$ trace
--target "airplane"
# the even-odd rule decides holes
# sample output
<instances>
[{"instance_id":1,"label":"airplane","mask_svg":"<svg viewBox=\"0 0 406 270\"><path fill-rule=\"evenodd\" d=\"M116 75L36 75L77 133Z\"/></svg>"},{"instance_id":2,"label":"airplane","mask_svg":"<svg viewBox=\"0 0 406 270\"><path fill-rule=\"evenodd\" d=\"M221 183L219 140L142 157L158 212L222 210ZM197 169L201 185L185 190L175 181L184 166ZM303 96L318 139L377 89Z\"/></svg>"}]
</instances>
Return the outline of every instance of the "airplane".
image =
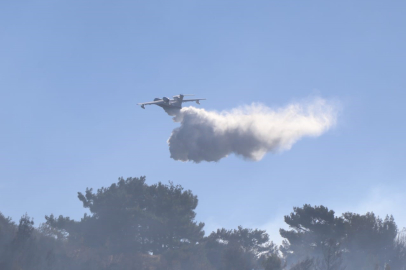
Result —
<instances>
[{"instance_id":1,"label":"airplane","mask_svg":"<svg viewBox=\"0 0 406 270\"><path fill-rule=\"evenodd\" d=\"M136 105L140 105L142 109L145 109L145 105L156 105L161 107L170 115L175 115L182 107L182 103L185 102L195 102L200 105L200 100L207 100L205 99L183 99L185 95L186 96L194 96L192 95L180 94L172 97L174 99L170 99L164 96L161 100L160 98L155 98L154 101L150 102L143 103L139 103Z\"/></svg>"}]
</instances>

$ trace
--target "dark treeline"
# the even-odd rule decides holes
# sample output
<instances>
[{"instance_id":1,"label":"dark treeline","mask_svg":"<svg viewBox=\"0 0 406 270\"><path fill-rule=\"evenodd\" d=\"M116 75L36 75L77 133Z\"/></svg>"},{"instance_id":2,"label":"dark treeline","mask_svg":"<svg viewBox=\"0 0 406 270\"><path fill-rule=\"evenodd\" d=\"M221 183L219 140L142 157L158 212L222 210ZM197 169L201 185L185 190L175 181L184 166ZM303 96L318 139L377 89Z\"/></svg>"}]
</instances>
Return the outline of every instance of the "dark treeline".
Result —
<instances>
[{"instance_id":1,"label":"dark treeline","mask_svg":"<svg viewBox=\"0 0 406 270\"><path fill-rule=\"evenodd\" d=\"M99 189L95 192L91 189L87 189L84 194L78 192L78 198L91 213L78 221L62 216L46 215L46 223L34 228L34 221L27 215L23 215L18 224L0 214L0 270L29 270L34 269L51 270L111 270L115 269L130 270L194 269L199 270L249 270L253 269L276 270L389 270L406 270L406 238L404 232L400 231L391 215L382 219L371 213L362 214L346 213L339 216L325 206L316 206L306 205L293 208L293 212L285 217L285 222L290 226L288 230L281 229L280 234L285 239L280 247L275 245L264 230L252 229L240 227L232 230L221 228L205 237L203 223L196 222L195 218L198 199L192 192L172 183L149 185L145 184L145 177L137 178L120 179L109 187Z\"/></svg>"}]
</instances>

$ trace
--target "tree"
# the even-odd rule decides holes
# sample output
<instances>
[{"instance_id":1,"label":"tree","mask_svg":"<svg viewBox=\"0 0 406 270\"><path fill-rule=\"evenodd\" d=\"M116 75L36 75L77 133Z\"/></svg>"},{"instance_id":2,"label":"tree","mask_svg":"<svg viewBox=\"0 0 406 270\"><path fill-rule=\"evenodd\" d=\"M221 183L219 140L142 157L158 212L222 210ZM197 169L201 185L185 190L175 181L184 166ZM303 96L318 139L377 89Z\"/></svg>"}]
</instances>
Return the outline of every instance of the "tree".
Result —
<instances>
[{"instance_id":1,"label":"tree","mask_svg":"<svg viewBox=\"0 0 406 270\"><path fill-rule=\"evenodd\" d=\"M385 263L398 264L401 260L401 246L396 245L395 241L397 233L397 227L393 217L388 215L384 220L371 213L367 213L363 215L351 213L345 213L340 217L336 217L333 211L323 206L317 206L313 207L306 204L301 208L295 207L293 212L289 216L285 216L285 221L291 229L287 230L281 229L280 232L285 239L281 250L290 263L295 263L307 257L313 257L322 264L323 269L342 269L344 260L348 269L372 269L374 266L383 267Z\"/></svg>"},{"instance_id":2,"label":"tree","mask_svg":"<svg viewBox=\"0 0 406 270\"><path fill-rule=\"evenodd\" d=\"M314 258L307 258L297 263L290 268L290 270L309 270L313 269L315 264L314 262Z\"/></svg>"},{"instance_id":3,"label":"tree","mask_svg":"<svg viewBox=\"0 0 406 270\"><path fill-rule=\"evenodd\" d=\"M406 270L406 228L404 228L398 235L396 238L394 245L394 252L391 261L392 268L395 269Z\"/></svg>"},{"instance_id":4,"label":"tree","mask_svg":"<svg viewBox=\"0 0 406 270\"><path fill-rule=\"evenodd\" d=\"M276 254L272 254L270 255L265 257L263 260L262 264L264 268L264 270L280 270L283 268L282 259Z\"/></svg>"},{"instance_id":5,"label":"tree","mask_svg":"<svg viewBox=\"0 0 406 270\"><path fill-rule=\"evenodd\" d=\"M170 249L177 249L184 245L199 243L202 240L204 232L202 231L204 223L197 223L194 221L196 214L194 211L198 203L197 196L194 196L190 190L186 191L179 185L174 186L171 181L169 185L164 185L160 183L149 187L149 196L151 200L146 210L153 216L149 216L144 225L150 229L147 233L148 240L152 240L153 250L157 253L161 253L165 250Z\"/></svg>"},{"instance_id":6,"label":"tree","mask_svg":"<svg viewBox=\"0 0 406 270\"><path fill-rule=\"evenodd\" d=\"M361 269L373 261L382 267L383 267L386 262L389 262L395 253L395 241L398 231L393 216L387 216L384 220L376 216L372 212L362 215L348 212L343 214L346 236L343 242L343 247L349 251L346 255L347 259L351 262L352 267Z\"/></svg>"},{"instance_id":7,"label":"tree","mask_svg":"<svg viewBox=\"0 0 406 270\"><path fill-rule=\"evenodd\" d=\"M27 242L31 236L34 230L34 221L26 214L21 217L19 224L17 228L17 232L14 241L16 245L21 245Z\"/></svg>"},{"instance_id":8,"label":"tree","mask_svg":"<svg viewBox=\"0 0 406 270\"><path fill-rule=\"evenodd\" d=\"M335 217L334 211L322 206L313 206L306 204L302 207L293 207L294 212L287 216L285 216L285 222L290 226L291 230L280 229L281 236L285 238L281 250L290 262L296 262L312 256L322 256L324 244L327 239L334 239L337 241L344 236L344 226L342 218Z\"/></svg>"},{"instance_id":9,"label":"tree","mask_svg":"<svg viewBox=\"0 0 406 270\"><path fill-rule=\"evenodd\" d=\"M329 239L324 242L323 247L323 258L322 265L323 269L330 270L342 270L346 268L343 265L343 252L340 246L340 243L333 239Z\"/></svg>"},{"instance_id":10,"label":"tree","mask_svg":"<svg viewBox=\"0 0 406 270\"><path fill-rule=\"evenodd\" d=\"M277 248L273 243L269 241L269 236L264 230L252 229L248 229L240 226L236 229L232 230L227 230L223 228L211 233L205 240L205 245L207 252L207 257L212 264L218 267L218 269L257 269L261 268L261 263L267 255L275 254L277 252Z\"/></svg>"},{"instance_id":11,"label":"tree","mask_svg":"<svg viewBox=\"0 0 406 270\"><path fill-rule=\"evenodd\" d=\"M9 266L10 258L10 249L11 243L15 237L16 232L17 230L16 226L11 220L11 218L6 218L1 212L0 215L0 269L5 269Z\"/></svg>"},{"instance_id":12,"label":"tree","mask_svg":"<svg viewBox=\"0 0 406 270\"><path fill-rule=\"evenodd\" d=\"M191 270L189 269L198 270L212 270L216 269L210 262L207 258L205 247L201 244L190 246L185 246L179 249L168 250L160 256L160 264L157 270Z\"/></svg>"},{"instance_id":13,"label":"tree","mask_svg":"<svg viewBox=\"0 0 406 270\"><path fill-rule=\"evenodd\" d=\"M78 197L84 207L90 209L91 215L85 214L81 221L75 221L67 217L60 216L56 218L52 215L46 217L48 225L66 231L69 235L68 240L90 247L103 247L114 253L132 253L136 252L160 254L169 249L177 249L183 246L200 242L203 237L203 223L197 223L194 219L196 214L194 210L198 203L197 196L193 195L190 190L184 191L182 187L170 182L168 186L161 183L149 186L145 182L145 177L120 179L116 182L109 187L98 189L95 194L92 189L87 188L85 194L78 192Z\"/></svg>"},{"instance_id":14,"label":"tree","mask_svg":"<svg viewBox=\"0 0 406 270\"><path fill-rule=\"evenodd\" d=\"M1 212L0 214L0 252L2 251L9 242L11 242L15 235L16 231L16 226L9 216L6 218Z\"/></svg>"},{"instance_id":15,"label":"tree","mask_svg":"<svg viewBox=\"0 0 406 270\"><path fill-rule=\"evenodd\" d=\"M227 245L224 249L222 253L222 267L219 269L230 270L245 270L258 269L257 267L255 258L252 253L248 252L234 242Z\"/></svg>"},{"instance_id":16,"label":"tree","mask_svg":"<svg viewBox=\"0 0 406 270\"><path fill-rule=\"evenodd\" d=\"M36 244L36 240L33 234L34 230L35 230L33 226L34 224L33 220L26 214L21 217L14 237L10 243L6 247L5 251L3 255L2 264L3 269L10 269L14 268L19 269L26 269L33 266L35 267L39 265L38 250Z\"/></svg>"}]
</instances>

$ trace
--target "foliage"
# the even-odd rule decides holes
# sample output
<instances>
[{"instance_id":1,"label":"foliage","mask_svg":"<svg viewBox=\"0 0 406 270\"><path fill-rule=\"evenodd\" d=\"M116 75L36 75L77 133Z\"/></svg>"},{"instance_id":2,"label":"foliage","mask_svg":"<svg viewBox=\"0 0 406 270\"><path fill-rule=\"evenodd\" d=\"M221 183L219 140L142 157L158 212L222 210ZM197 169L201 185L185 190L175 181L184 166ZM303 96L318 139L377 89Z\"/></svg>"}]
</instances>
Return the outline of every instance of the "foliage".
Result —
<instances>
[{"instance_id":1,"label":"foliage","mask_svg":"<svg viewBox=\"0 0 406 270\"><path fill-rule=\"evenodd\" d=\"M342 218L335 217L334 211L330 210L326 207L322 206L317 206L313 207L307 204L302 207L294 207L294 212L289 215L284 217L291 230L280 229L280 235L286 239L283 243L281 250L289 260L300 260L310 256L322 256L326 239L341 239L344 235L344 226Z\"/></svg>"},{"instance_id":2,"label":"foliage","mask_svg":"<svg viewBox=\"0 0 406 270\"><path fill-rule=\"evenodd\" d=\"M198 202L197 198L190 190L186 191L180 186L172 183L147 185L144 177L136 178L120 179L109 187L99 189L95 192L91 189L86 189L85 193L78 193L78 198L89 211L79 222L68 217L51 215L46 217L47 222L35 229L34 222L27 214L23 215L17 224L0 214L0 269L9 270L29 270L33 269L50 270L118 270L281 270L360 270L367 269L406 270L406 229L399 232L392 216L386 216L383 220L372 213L360 214L346 212L339 217L325 206L313 206L306 204L302 207L295 207L291 213L285 217L285 222L290 226L289 230L280 229L280 233L285 239L281 248L274 245L266 231L240 227L230 230L222 228L204 237L203 224L195 221L195 212Z\"/></svg>"},{"instance_id":3,"label":"foliage","mask_svg":"<svg viewBox=\"0 0 406 270\"><path fill-rule=\"evenodd\" d=\"M263 260L262 265L264 268L264 270L280 270L283 268L282 259L276 254L270 254L270 255L265 257Z\"/></svg>"},{"instance_id":4,"label":"foliage","mask_svg":"<svg viewBox=\"0 0 406 270\"><path fill-rule=\"evenodd\" d=\"M315 264L314 259L314 258L307 258L297 263L290 268L290 270L309 270L314 269Z\"/></svg>"},{"instance_id":5,"label":"foliage","mask_svg":"<svg viewBox=\"0 0 406 270\"><path fill-rule=\"evenodd\" d=\"M4 250L4 249L9 242L13 239L17 229L15 225L11 220L11 218L7 217L7 218L2 214L0 212L0 251Z\"/></svg>"},{"instance_id":6,"label":"foliage","mask_svg":"<svg viewBox=\"0 0 406 270\"><path fill-rule=\"evenodd\" d=\"M306 204L302 207L295 207L293 212L289 216L285 216L285 221L291 229L287 230L281 229L280 232L285 239L280 249L291 265L310 257L316 258L322 269L330 269L373 269L374 265L383 268L385 264L394 264L398 263L403 255L399 255L402 245L397 247L395 240L398 232L396 224L392 216L388 216L384 219L379 218L372 213L367 213L364 215L346 212L340 217L336 217L333 211L323 206L313 206Z\"/></svg>"},{"instance_id":7,"label":"foliage","mask_svg":"<svg viewBox=\"0 0 406 270\"><path fill-rule=\"evenodd\" d=\"M160 183L149 186L145 184L145 177L124 179L120 178L118 182L107 188L101 188L94 194L92 189L86 189L85 194L78 192L78 197L82 202L84 207L90 209L91 215L85 215L79 223L67 217L60 216L56 219L53 215L46 217L48 225L68 232L70 241L90 247L102 246L115 253L131 253L135 252L161 254L169 249L177 249L185 245L198 243L203 237L203 223L194 222L195 214L194 210L197 206L198 200L190 190L186 191L180 186L176 186L171 183L167 185Z\"/></svg>"},{"instance_id":8,"label":"foliage","mask_svg":"<svg viewBox=\"0 0 406 270\"><path fill-rule=\"evenodd\" d=\"M258 258L276 253L277 248L273 243L269 241L269 235L263 230L254 229L249 229L239 226L238 228L233 230L219 229L215 232L211 233L206 239L205 242L208 258L212 264L220 266L219 269L258 269L262 267L261 262Z\"/></svg>"}]
</instances>

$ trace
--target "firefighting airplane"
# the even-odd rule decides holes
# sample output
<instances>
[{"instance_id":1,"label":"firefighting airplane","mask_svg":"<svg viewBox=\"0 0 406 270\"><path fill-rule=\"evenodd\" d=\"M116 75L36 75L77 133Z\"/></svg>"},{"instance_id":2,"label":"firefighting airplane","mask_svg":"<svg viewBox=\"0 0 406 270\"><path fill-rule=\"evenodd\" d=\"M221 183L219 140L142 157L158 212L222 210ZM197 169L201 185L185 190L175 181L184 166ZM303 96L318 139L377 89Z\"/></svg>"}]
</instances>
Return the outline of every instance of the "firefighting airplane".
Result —
<instances>
[{"instance_id":1,"label":"firefighting airplane","mask_svg":"<svg viewBox=\"0 0 406 270\"><path fill-rule=\"evenodd\" d=\"M173 100L166 97L161 98L163 99L157 98L155 98L153 102L140 103L136 104L141 106L141 108L145 109L145 105L156 105L162 107L167 113L171 115L175 113L181 109L182 107L182 103L185 102L195 102L200 105L200 100L207 100L205 99L183 99L185 95L186 96L194 96L192 95L178 94L180 95L173 96Z\"/></svg>"}]
</instances>

